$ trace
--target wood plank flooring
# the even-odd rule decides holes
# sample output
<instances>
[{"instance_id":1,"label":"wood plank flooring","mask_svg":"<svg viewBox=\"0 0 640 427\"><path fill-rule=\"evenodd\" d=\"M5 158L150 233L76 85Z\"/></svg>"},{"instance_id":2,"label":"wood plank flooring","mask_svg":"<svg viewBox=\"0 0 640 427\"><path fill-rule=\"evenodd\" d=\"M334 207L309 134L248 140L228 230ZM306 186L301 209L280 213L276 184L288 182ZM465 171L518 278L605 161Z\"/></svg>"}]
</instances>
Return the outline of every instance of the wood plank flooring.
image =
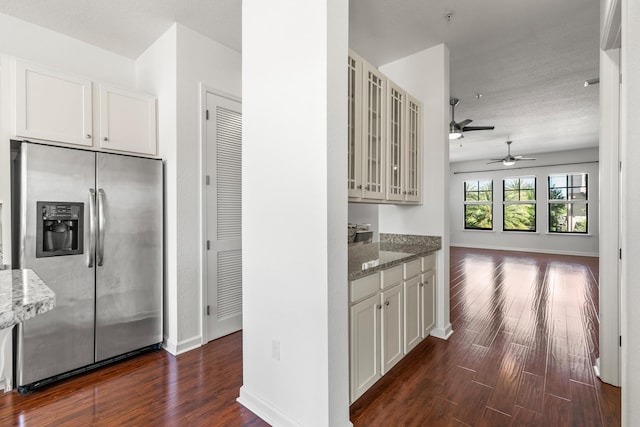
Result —
<instances>
[{"instance_id":1,"label":"wood plank flooring","mask_svg":"<svg viewBox=\"0 0 640 427\"><path fill-rule=\"evenodd\" d=\"M235 401L242 382L242 336L239 332L214 341L200 348L175 357L163 350L151 352L56 384L27 395L21 395L16 392L0 395L0 426L193 426L267 426L267 424Z\"/></svg>"},{"instance_id":2,"label":"wood plank flooring","mask_svg":"<svg viewBox=\"0 0 640 427\"><path fill-rule=\"evenodd\" d=\"M429 337L351 407L351 419L355 426L620 426L620 389L601 383L594 375L591 367L598 351L598 309L597 259L451 248L451 317L455 334L447 341ZM242 335L236 333L174 358L164 351L153 352L54 385L25 396L15 392L0 396L0 425L41 426L261 426L268 425L235 401L242 382Z\"/></svg>"},{"instance_id":3,"label":"wood plank flooring","mask_svg":"<svg viewBox=\"0 0 640 427\"><path fill-rule=\"evenodd\" d=\"M620 389L600 382L595 376L592 368L598 353L598 258L590 258L455 248L451 248L450 274L452 337L447 341L429 337L357 401L351 407L351 419L355 426L607 426L620 426Z\"/></svg>"}]
</instances>

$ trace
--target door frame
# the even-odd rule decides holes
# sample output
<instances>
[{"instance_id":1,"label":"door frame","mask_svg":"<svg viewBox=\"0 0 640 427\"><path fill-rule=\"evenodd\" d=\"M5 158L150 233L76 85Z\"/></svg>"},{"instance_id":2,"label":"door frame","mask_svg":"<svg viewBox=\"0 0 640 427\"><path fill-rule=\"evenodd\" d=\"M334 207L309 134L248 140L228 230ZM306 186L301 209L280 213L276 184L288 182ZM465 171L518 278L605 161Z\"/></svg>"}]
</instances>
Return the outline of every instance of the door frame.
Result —
<instances>
[{"instance_id":1,"label":"door frame","mask_svg":"<svg viewBox=\"0 0 640 427\"><path fill-rule=\"evenodd\" d=\"M209 293L208 288L208 282L207 241L208 234L207 219L208 215L206 199L207 143L207 134L206 130L207 126L206 114L207 106L207 93L241 103L241 98L215 88L209 86L200 81L200 160L200 204L201 208L200 225L200 258L202 275L201 280L200 302L201 312L200 320L201 324L200 332L201 336L201 345L206 344L208 335L207 314L207 305Z\"/></svg>"}]
</instances>

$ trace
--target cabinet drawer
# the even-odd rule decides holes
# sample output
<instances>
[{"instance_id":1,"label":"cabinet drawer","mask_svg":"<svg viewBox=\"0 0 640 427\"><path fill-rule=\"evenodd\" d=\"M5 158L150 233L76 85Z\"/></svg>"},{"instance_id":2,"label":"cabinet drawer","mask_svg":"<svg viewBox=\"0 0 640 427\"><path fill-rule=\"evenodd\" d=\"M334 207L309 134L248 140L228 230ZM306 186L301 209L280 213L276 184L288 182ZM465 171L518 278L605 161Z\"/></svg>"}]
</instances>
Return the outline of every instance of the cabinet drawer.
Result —
<instances>
[{"instance_id":1,"label":"cabinet drawer","mask_svg":"<svg viewBox=\"0 0 640 427\"><path fill-rule=\"evenodd\" d=\"M431 254L422 258L422 271L424 271L435 270L436 264L436 258L435 254Z\"/></svg>"},{"instance_id":2,"label":"cabinet drawer","mask_svg":"<svg viewBox=\"0 0 640 427\"><path fill-rule=\"evenodd\" d=\"M381 273L382 279L381 277L382 289L390 287L401 282L403 277L403 265L400 265L384 270Z\"/></svg>"},{"instance_id":3,"label":"cabinet drawer","mask_svg":"<svg viewBox=\"0 0 640 427\"><path fill-rule=\"evenodd\" d=\"M404 279L406 279L414 277L420 274L421 270L422 263L421 259L417 259L406 263L404 263Z\"/></svg>"},{"instance_id":4,"label":"cabinet drawer","mask_svg":"<svg viewBox=\"0 0 640 427\"><path fill-rule=\"evenodd\" d=\"M380 278L379 273L376 273L351 282L350 285L350 301L355 302L359 300L375 293L379 291L380 287Z\"/></svg>"}]
</instances>

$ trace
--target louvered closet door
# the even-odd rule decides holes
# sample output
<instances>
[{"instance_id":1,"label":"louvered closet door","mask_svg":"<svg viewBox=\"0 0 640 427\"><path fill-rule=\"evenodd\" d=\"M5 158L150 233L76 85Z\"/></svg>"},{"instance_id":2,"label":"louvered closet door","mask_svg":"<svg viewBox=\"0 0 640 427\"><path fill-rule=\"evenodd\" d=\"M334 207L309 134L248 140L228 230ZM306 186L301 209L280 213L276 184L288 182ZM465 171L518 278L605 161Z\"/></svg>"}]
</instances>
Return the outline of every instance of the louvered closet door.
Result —
<instances>
[{"instance_id":1,"label":"louvered closet door","mask_svg":"<svg viewBox=\"0 0 640 427\"><path fill-rule=\"evenodd\" d=\"M208 111L208 119L206 123L206 138L207 172L210 184L206 186L207 212L207 224L206 236L210 243L207 253L207 285L206 336L209 341L242 329L242 301L241 198L242 194L241 179L242 118L240 102L206 92L206 107Z\"/></svg>"}]
</instances>

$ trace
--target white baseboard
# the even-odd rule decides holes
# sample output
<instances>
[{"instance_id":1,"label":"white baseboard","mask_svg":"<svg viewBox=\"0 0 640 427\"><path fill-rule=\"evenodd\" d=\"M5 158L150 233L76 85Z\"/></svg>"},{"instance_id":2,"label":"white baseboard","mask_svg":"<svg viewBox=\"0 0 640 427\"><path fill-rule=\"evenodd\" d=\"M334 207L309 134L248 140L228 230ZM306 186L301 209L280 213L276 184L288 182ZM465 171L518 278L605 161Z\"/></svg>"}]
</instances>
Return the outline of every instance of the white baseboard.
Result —
<instances>
[{"instance_id":1,"label":"white baseboard","mask_svg":"<svg viewBox=\"0 0 640 427\"><path fill-rule=\"evenodd\" d=\"M460 247L476 249L482 249L497 250L506 251L527 252L540 253L561 255L580 256L597 257L600 255L597 253L593 253L573 251L567 251L547 249L523 248L506 247L502 246L484 245L478 245L462 243L455 243L451 242L449 247Z\"/></svg>"},{"instance_id":2,"label":"white baseboard","mask_svg":"<svg viewBox=\"0 0 640 427\"><path fill-rule=\"evenodd\" d=\"M452 326L450 322L446 327L442 328L434 328L430 333L430 335L440 339L447 340L453 333Z\"/></svg>"},{"instance_id":3,"label":"white baseboard","mask_svg":"<svg viewBox=\"0 0 640 427\"><path fill-rule=\"evenodd\" d=\"M238 396L237 401L238 402L263 420L271 425L286 427L301 427L304 425L292 419L266 401L248 391L244 385L240 388L239 398Z\"/></svg>"},{"instance_id":4,"label":"white baseboard","mask_svg":"<svg viewBox=\"0 0 640 427\"><path fill-rule=\"evenodd\" d=\"M163 342L163 348L170 353L175 356L187 352L196 348L198 348L202 345L201 336L197 336L181 341L177 343L165 336Z\"/></svg>"}]
</instances>

